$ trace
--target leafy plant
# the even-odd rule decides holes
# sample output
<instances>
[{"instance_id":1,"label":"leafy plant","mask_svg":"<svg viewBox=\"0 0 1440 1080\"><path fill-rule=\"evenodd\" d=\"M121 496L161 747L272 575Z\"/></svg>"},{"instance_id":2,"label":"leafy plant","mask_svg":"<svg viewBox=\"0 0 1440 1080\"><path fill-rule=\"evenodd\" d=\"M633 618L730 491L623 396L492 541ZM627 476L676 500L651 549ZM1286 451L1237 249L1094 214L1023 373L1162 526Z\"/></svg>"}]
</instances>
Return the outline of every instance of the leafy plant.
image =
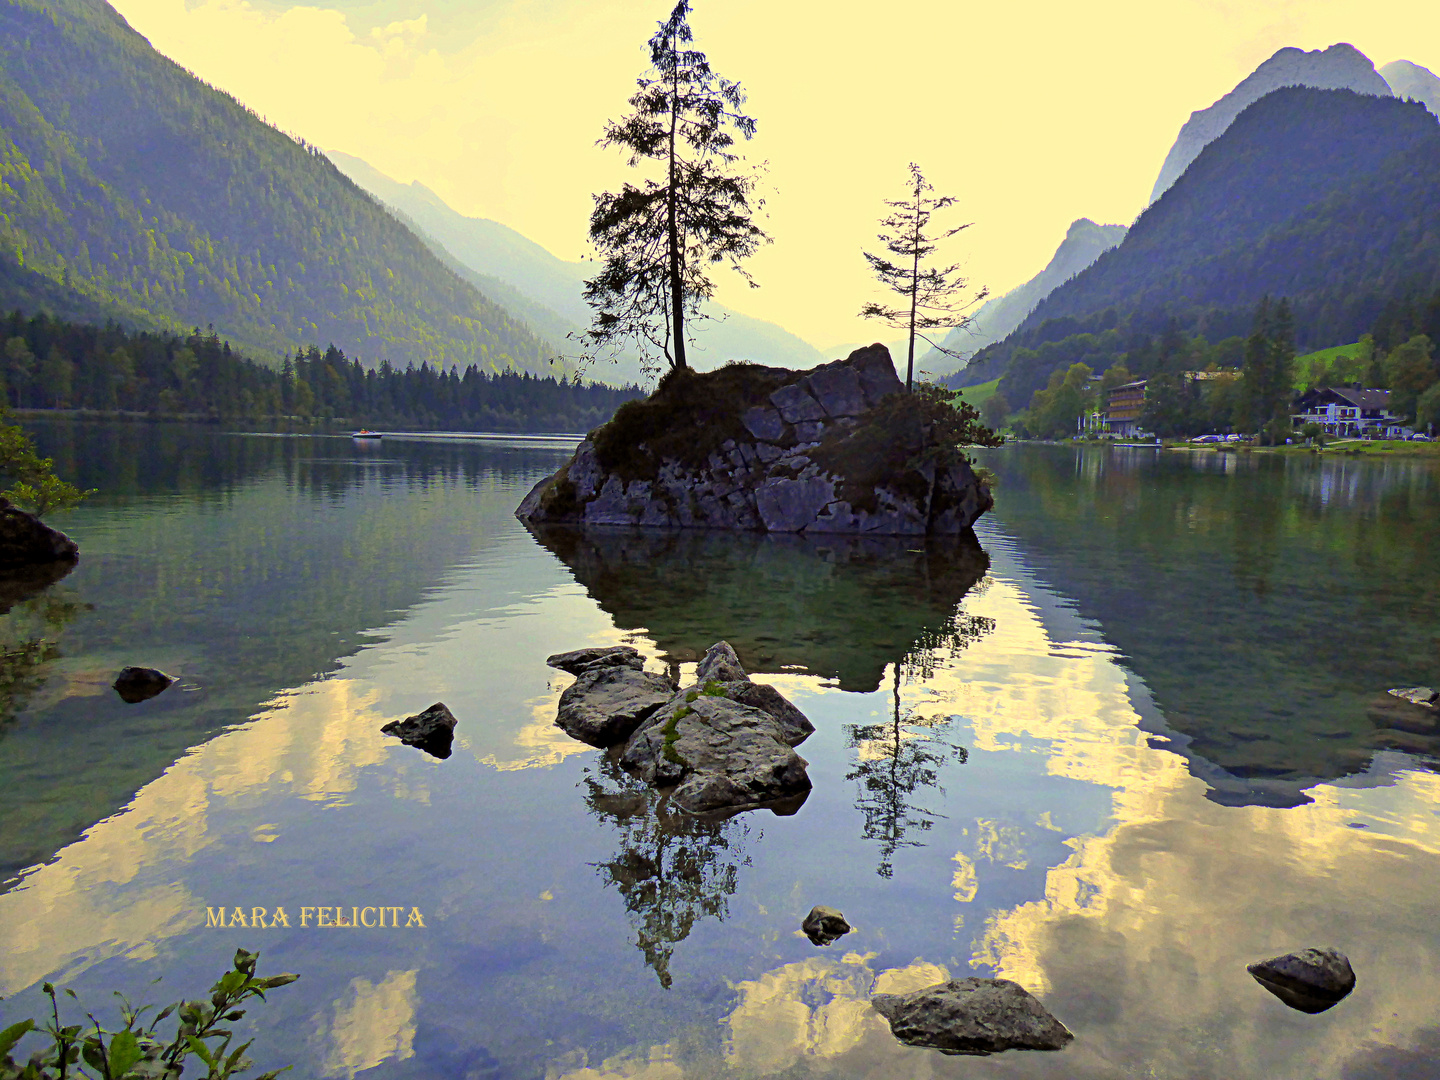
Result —
<instances>
[{"instance_id":1,"label":"leafy plant","mask_svg":"<svg viewBox=\"0 0 1440 1080\"><path fill-rule=\"evenodd\" d=\"M2 423L8 411L0 407L0 474L13 478L13 486L0 494L22 508L39 517L48 512L71 509L96 489L83 491L53 475L53 459L39 457L28 435L17 426Z\"/></svg>"},{"instance_id":2,"label":"leafy plant","mask_svg":"<svg viewBox=\"0 0 1440 1080\"><path fill-rule=\"evenodd\" d=\"M180 1001L167 1006L144 1023L153 1006L133 1007L121 994L124 1027L116 1031L105 1030L91 1013L85 1013L91 1024L62 1025L57 991L51 982L42 986L51 1003L51 1018L43 1027L30 1018L0 1030L0 1080L178 1080L191 1054L205 1066L204 1080L227 1080L249 1069L254 1063L244 1056L253 1039L231 1050L233 1032L221 1026L242 1019L246 1010L237 1007L254 997L265 1001L265 991L296 981L300 976L288 973L261 979L256 976L257 955L242 948L236 951L232 968L212 986L209 1000ZM49 1041L19 1065L10 1054L20 1040L34 1031ZM176 1034L167 1041L156 1035L160 1024L174 1014L177 1018ZM253 1080L272 1080L292 1066L266 1072ZM67 987L63 992L78 1001L77 995Z\"/></svg>"}]
</instances>

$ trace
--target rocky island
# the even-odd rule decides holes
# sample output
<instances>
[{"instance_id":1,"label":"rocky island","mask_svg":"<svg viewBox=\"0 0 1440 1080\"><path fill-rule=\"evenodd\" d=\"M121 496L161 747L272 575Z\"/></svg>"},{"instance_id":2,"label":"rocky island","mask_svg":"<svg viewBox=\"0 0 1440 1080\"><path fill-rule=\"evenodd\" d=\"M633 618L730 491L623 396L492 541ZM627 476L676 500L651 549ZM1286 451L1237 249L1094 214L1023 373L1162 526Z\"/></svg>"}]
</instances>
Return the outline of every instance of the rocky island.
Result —
<instances>
[{"instance_id":1,"label":"rocky island","mask_svg":"<svg viewBox=\"0 0 1440 1080\"><path fill-rule=\"evenodd\" d=\"M648 399L623 404L611 421L590 433L567 464L535 487L516 510L526 523L721 529L782 533L847 533L887 535L962 534L994 503L989 490L957 447L954 435L974 412L956 410L931 391L906 392L883 344L855 350L849 357L804 372L736 362L710 372L671 371Z\"/></svg>"}]
</instances>

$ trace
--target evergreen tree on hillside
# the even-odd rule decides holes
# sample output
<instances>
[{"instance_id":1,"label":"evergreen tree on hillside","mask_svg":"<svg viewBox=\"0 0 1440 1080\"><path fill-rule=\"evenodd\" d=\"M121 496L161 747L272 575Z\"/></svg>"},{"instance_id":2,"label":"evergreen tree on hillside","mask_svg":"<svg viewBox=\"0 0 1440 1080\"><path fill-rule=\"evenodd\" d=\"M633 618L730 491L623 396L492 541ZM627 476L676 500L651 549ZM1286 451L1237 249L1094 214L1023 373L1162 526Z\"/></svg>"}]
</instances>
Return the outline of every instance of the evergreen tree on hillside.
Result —
<instances>
[{"instance_id":1,"label":"evergreen tree on hillside","mask_svg":"<svg viewBox=\"0 0 1440 1080\"><path fill-rule=\"evenodd\" d=\"M757 123L741 111L746 98L739 84L715 74L703 52L683 47L692 42L689 0L680 0L649 42L653 74L640 77L630 116L608 124L599 145L627 150L631 168L647 161L658 164L664 176L596 196L588 235L603 259L602 271L586 283L583 295L594 311L592 325L580 337L588 359L614 350L627 340L633 342L645 361L661 356L672 370L686 368L687 323L700 317L700 303L713 295L714 284L706 273L712 264L726 262L755 286L739 263L769 239L752 219L764 200L756 200L757 171L740 171L734 133L751 139Z\"/></svg>"},{"instance_id":2,"label":"evergreen tree on hillside","mask_svg":"<svg viewBox=\"0 0 1440 1080\"><path fill-rule=\"evenodd\" d=\"M877 235L897 261L868 252L862 253L881 284L904 299L903 307L889 307L873 301L862 305L861 317L881 319L890 328L908 330L907 391L913 387L915 337L920 337L938 351L958 359L959 354L933 341L924 331L941 328L952 330L966 327L971 320L963 311L986 298L988 291L984 288L962 305L959 298L968 284L957 264L941 267L922 267L923 261L935 251L938 241L950 238L969 227L969 222L934 236L927 231L933 214L955 204L952 196L931 197L933 186L926 182L917 164L910 163L910 192L904 200L885 200L894 212L880 221L885 231Z\"/></svg>"},{"instance_id":3,"label":"evergreen tree on hillside","mask_svg":"<svg viewBox=\"0 0 1440 1080\"><path fill-rule=\"evenodd\" d=\"M1264 440L1272 443L1281 441L1290 428L1290 408L1294 393L1294 363L1295 355L1293 318L1288 300L1283 299L1272 305L1269 297L1263 297L1257 306L1252 331L1246 341L1243 365L1242 402L1244 429L1261 435Z\"/></svg>"}]
</instances>

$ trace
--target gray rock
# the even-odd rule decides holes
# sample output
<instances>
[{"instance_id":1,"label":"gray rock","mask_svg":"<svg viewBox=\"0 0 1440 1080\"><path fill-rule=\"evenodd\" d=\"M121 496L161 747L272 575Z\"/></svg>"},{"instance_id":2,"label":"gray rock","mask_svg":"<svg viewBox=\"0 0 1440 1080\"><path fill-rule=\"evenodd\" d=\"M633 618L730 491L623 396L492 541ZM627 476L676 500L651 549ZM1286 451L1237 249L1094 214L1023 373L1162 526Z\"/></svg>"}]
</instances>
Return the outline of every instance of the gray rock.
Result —
<instances>
[{"instance_id":1,"label":"gray rock","mask_svg":"<svg viewBox=\"0 0 1440 1080\"><path fill-rule=\"evenodd\" d=\"M740 420L747 430L758 439L772 441L780 439L784 433L786 424L779 412L771 408L760 406L748 410L741 414Z\"/></svg>"},{"instance_id":2,"label":"gray rock","mask_svg":"<svg viewBox=\"0 0 1440 1080\"><path fill-rule=\"evenodd\" d=\"M834 481L820 477L802 480L782 478L765 479L755 491L756 510L767 531L774 532L799 532L814 522L822 509L834 499Z\"/></svg>"},{"instance_id":3,"label":"gray rock","mask_svg":"<svg viewBox=\"0 0 1440 1080\"><path fill-rule=\"evenodd\" d=\"M1248 965L1247 970L1259 983L1291 1008L1308 1013L1319 1013L1332 1007L1354 990L1356 978L1347 957L1341 951L1331 948L1309 948Z\"/></svg>"},{"instance_id":4,"label":"gray rock","mask_svg":"<svg viewBox=\"0 0 1440 1080\"><path fill-rule=\"evenodd\" d=\"M457 720L444 704L437 702L419 714L407 717L402 721L392 721L381 728L382 733L400 738L403 743L416 747L438 758L444 759L450 757L453 740L453 733Z\"/></svg>"},{"instance_id":5,"label":"gray rock","mask_svg":"<svg viewBox=\"0 0 1440 1080\"><path fill-rule=\"evenodd\" d=\"M825 419L826 412L819 402L798 382L780 388L770 395L770 401L779 411L782 418L788 423L793 423Z\"/></svg>"},{"instance_id":6,"label":"gray rock","mask_svg":"<svg viewBox=\"0 0 1440 1080\"><path fill-rule=\"evenodd\" d=\"M757 457L761 463L766 464L773 462L784 455L784 450L771 444L762 442L756 445L756 453Z\"/></svg>"},{"instance_id":7,"label":"gray rock","mask_svg":"<svg viewBox=\"0 0 1440 1080\"><path fill-rule=\"evenodd\" d=\"M66 535L44 524L38 517L16 507L4 498L0 496L0 570L53 562L75 562L78 558L78 545Z\"/></svg>"},{"instance_id":8,"label":"gray rock","mask_svg":"<svg viewBox=\"0 0 1440 1080\"><path fill-rule=\"evenodd\" d=\"M821 421L810 421L795 424L795 431L796 439L801 442L816 442L821 439L825 429L825 424Z\"/></svg>"},{"instance_id":9,"label":"gray rock","mask_svg":"<svg viewBox=\"0 0 1440 1080\"><path fill-rule=\"evenodd\" d=\"M177 680L154 668L128 666L121 670L112 686L125 703L138 703L160 694Z\"/></svg>"},{"instance_id":10,"label":"gray rock","mask_svg":"<svg viewBox=\"0 0 1440 1080\"><path fill-rule=\"evenodd\" d=\"M547 658L546 665L577 676L586 668L619 665L639 670L643 669L644 659L634 647L624 645L607 647L588 647L555 654Z\"/></svg>"},{"instance_id":11,"label":"gray rock","mask_svg":"<svg viewBox=\"0 0 1440 1080\"><path fill-rule=\"evenodd\" d=\"M695 814L751 809L797 796L811 789L805 763L783 739L778 724L765 712L695 689L675 696L632 736L621 757L621 764L658 787L676 785L669 799L674 807Z\"/></svg>"},{"instance_id":12,"label":"gray rock","mask_svg":"<svg viewBox=\"0 0 1440 1080\"><path fill-rule=\"evenodd\" d=\"M867 411L868 406L858 370L842 361L815 369L806 379L809 391L821 405L828 416L834 418L855 416Z\"/></svg>"},{"instance_id":13,"label":"gray rock","mask_svg":"<svg viewBox=\"0 0 1440 1080\"><path fill-rule=\"evenodd\" d=\"M1033 1050L1061 1050L1074 1036L1030 994L1013 981L972 977L948 981L906 994L881 994L873 996L871 1005L889 1021L893 1036L909 1045L938 1049L947 1054L986 1055L1012 1049Z\"/></svg>"},{"instance_id":14,"label":"gray rock","mask_svg":"<svg viewBox=\"0 0 1440 1080\"><path fill-rule=\"evenodd\" d=\"M781 740L792 747L800 744L814 732L814 726L803 713L772 686L747 680L717 683L719 688L728 699L768 714L779 726Z\"/></svg>"},{"instance_id":15,"label":"gray rock","mask_svg":"<svg viewBox=\"0 0 1440 1080\"><path fill-rule=\"evenodd\" d=\"M737 681L749 682L748 676L733 649L726 641L720 641L711 646L697 666L696 679L701 686L710 681L724 682Z\"/></svg>"},{"instance_id":16,"label":"gray rock","mask_svg":"<svg viewBox=\"0 0 1440 1080\"><path fill-rule=\"evenodd\" d=\"M1390 689L1387 693L1415 705L1434 708L1440 701L1440 694L1430 687L1414 687L1408 688Z\"/></svg>"},{"instance_id":17,"label":"gray rock","mask_svg":"<svg viewBox=\"0 0 1440 1080\"><path fill-rule=\"evenodd\" d=\"M570 736L591 746L606 748L622 743L647 719L676 694L674 684L663 675L636 670L629 665L613 665L591 666L582 670L574 683L561 694L556 723Z\"/></svg>"},{"instance_id":18,"label":"gray rock","mask_svg":"<svg viewBox=\"0 0 1440 1080\"><path fill-rule=\"evenodd\" d=\"M853 929L841 912L833 908L816 905L802 921L802 929L813 945L827 946L848 933Z\"/></svg>"},{"instance_id":19,"label":"gray rock","mask_svg":"<svg viewBox=\"0 0 1440 1080\"><path fill-rule=\"evenodd\" d=\"M890 394L904 391L904 383L897 375L887 348L877 343L852 353L846 362L852 366L857 373L868 404L873 407Z\"/></svg>"}]
</instances>

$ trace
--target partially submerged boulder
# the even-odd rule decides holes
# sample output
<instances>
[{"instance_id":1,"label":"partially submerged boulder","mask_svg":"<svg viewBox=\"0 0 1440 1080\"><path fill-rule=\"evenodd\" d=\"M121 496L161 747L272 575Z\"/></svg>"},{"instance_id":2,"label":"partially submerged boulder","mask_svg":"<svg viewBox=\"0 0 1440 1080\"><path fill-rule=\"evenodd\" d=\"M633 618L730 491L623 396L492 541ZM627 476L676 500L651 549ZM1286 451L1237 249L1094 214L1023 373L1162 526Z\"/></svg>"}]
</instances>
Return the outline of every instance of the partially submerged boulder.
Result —
<instances>
[{"instance_id":1,"label":"partially submerged boulder","mask_svg":"<svg viewBox=\"0 0 1440 1080\"><path fill-rule=\"evenodd\" d=\"M74 563L78 558L78 545L65 534L47 526L36 516L20 509L0 496L0 570L37 564L61 562Z\"/></svg>"},{"instance_id":2,"label":"partially submerged boulder","mask_svg":"<svg viewBox=\"0 0 1440 1080\"><path fill-rule=\"evenodd\" d=\"M547 665L577 676L587 668L621 665L637 670L643 670L643 659L635 648L628 646L612 646L608 647L588 647L552 655L545 660Z\"/></svg>"},{"instance_id":3,"label":"partially submerged boulder","mask_svg":"<svg viewBox=\"0 0 1440 1080\"><path fill-rule=\"evenodd\" d=\"M987 1055L1013 1049L1054 1051L1064 1048L1075 1036L1022 987L1009 980L970 977L941 983L905 994L876 994L871 1003L890 1024L893 1036L909 1045L936 1049L948 1054Z\"/></svg>"},{"instance_id":4,"label":"partially submerged boulder","mask_svg":"<svg viewBox=\"0 0 1440 1080\"><path fill-rule=\"evenodd\" d=\"M813 945L820 946L827 946L854 929L839 910L825 906L814 906L802 922L802 929Z\"/></svg>"},{"instance_id":5,"label":"partially submerged boulder","mask_svg":"<svg viewBox=\"0 0 1440 1080\"><path fill-rule=\"evenodd\" d=\"M886 348L877 344L806 372L736 363L705 374L682 369L668 375L649 399L624 404L611 421L587 436L569 463L534 488L516 511L528 523L713 528L787 533L960 534L994 504L989 491L955 447L941 444L919 398L905 393Z\"/></svg>"},{"instance_id":6,"label":"partially submerged boulder","mask_svg":"<svg viewBox=\"0 0 1440 1080\"><path fill-rule=\"evenodd\" d=\"M1356 984L1356 977L1346 955L1334 948L1309 948L1247 965L1247 971L1264 987L1291 1008L1308 1013L1319 1013L1332 1007L1349 994Z\"/></svg>"},{"instance_id":7,"label":"partially submerged boulder","mask_svg":"<svg viewBox=\"0 0 1440 1080\"><path fill-rule=\"evenodd\" d=\"M177 680L158 669L134 666L127 666L119 672L113 684L114 689L124 702L132 704L141 702L154 697L170 687Z\"/></svg>"},{"instance_id":8,"label":"partially submerged boulder","mask_svg":"<svg viewBox=\"0 0 1440 1080\"><path fill-rule=\"evenodd\" d=\"M692 814L739 811L764 806L782 812L810 790L805 761L792 748L814 731L809 719L772 687L751 682L730 645L720 641L709 649L697 669L697 683L679 692L667 677L632 667L639 655L626 647L598 650L576 650L549 658L550 665L577 672L576 681L562 693L556 723L573 737L600 748L622 747L620 764L657 788L671 788L670 804Z\"/></svg>"},{"instance_id":9,"label":"partially submerged boulder","mask_svg":"<svg viewBox=\"0 0 1440 1080\"><path fill-rule=\"evenodd\" d=\"M382 733L398 737L403 743L416 747L437 758L446 759L451 755L454 729L458 721L444 704L437 702L420 713L407 717L402 721L392 721L381 728Z\"/></svg>"}]
</instances>

